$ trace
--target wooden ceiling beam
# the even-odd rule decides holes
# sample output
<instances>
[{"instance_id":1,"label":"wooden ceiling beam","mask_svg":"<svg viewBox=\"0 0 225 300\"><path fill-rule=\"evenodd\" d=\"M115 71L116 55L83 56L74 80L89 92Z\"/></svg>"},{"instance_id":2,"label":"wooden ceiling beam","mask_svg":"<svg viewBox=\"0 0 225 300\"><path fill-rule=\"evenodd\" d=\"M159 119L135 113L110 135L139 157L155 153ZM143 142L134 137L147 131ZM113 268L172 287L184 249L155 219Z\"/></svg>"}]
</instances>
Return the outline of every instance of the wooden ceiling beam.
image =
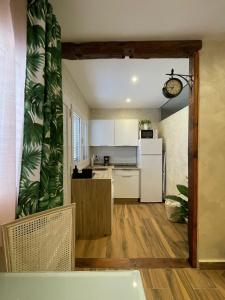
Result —
<instances>
[{"instance_id":1,"label":"wooden ceiling beam","mask_svg":"<svg viewBox=\"0 0 225 300\"><path fill-rule=\"evenodd\" d=\"M195 52L199 51L202 47L202 40L186 40L184 41L141 41L119 42L97 42L79 43L74 43L66 42L62 43L62 58L71 60L90 59L98 59L117 58L121 59L127 56L131 58L141 58L145 59L154 58L187 58L192 56Z\"/></svg>"}]
</instances>

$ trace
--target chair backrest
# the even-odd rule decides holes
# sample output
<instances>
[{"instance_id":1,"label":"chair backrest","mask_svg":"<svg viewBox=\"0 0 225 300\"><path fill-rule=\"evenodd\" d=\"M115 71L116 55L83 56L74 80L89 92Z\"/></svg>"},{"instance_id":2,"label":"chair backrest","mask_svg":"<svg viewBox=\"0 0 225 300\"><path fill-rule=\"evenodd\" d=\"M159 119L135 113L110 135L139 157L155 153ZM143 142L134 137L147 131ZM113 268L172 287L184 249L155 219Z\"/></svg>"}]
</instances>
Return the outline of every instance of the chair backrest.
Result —
<instances>
[{"instance_id":1,"label":"chair backrest","mask_svg":"<svg viewBox=\"0 0 225 300\"><path fill-rule=\"evenodd\" d=\"M6 268L7 272L23 272L46 271L69 271L74 270L75 264L75 206L73 203L72 205L64 206L27 216L2 226L3 236L3 244Z\"/></svg>"}]
</instances>

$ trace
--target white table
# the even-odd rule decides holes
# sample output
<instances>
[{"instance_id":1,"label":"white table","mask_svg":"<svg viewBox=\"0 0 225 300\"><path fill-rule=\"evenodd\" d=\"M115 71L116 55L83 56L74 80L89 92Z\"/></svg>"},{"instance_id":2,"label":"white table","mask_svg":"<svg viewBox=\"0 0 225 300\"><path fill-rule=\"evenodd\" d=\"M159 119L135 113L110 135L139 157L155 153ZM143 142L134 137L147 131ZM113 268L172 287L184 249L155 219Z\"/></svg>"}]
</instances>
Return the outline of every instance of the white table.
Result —
<instances>
[{"instance_id":1,"label":"white table","mask_svg":"<svg viewBox=\"0 0 225 300\"><path fill-rule=\"evenodd\" d=\"M0 273L0 299L3 300L146 300L141 278L139 271L76 271L78 272L52 273Z\"/></svg>"}]
</instances>

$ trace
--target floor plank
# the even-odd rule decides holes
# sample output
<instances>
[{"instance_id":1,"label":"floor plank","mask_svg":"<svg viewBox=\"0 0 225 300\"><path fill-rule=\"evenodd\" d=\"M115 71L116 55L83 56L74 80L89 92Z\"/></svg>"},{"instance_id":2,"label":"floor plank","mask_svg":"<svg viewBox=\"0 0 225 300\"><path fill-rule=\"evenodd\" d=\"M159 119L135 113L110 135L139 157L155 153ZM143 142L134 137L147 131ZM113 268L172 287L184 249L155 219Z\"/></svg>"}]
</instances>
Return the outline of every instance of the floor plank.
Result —
<instances>
[{"instance_id":1,"label":"floor plank","mask_svg":"<svg viewBox=\"0 0 225 300\"><path fill-rule=\"evenodd\" d=\"M203 300L223 300L225 299L218 289L197 289L199 290L195 290L196 295L196 299Z\"/></svg>"},{"instance_id":2,"label":"floor plank","mask_svg":"<svg viewBox=\"0 0 225 300\"><path fill-rule=\"evenodd\" d=\"M170 290L168 289L153 289L145 288L145 292L147 299L148 300L174 300L174 297L172 295Z\"/></svg>"},{"instance_id":3,"label":"floor plank","mask_svg":"<svg viewBox=\"0 0 225 300\"><path fill-rule=\"evenodd\" d=\"M179 270L175 271L179 274L180 279L182 276L183 280L183 281L187 281L191 282L192 288L195 289L204 289L215 288L216 286L208 275L207 272L198 270L199 269L188 269L190 270L185 270L185 273L183 270Z\"/></svg>"},{"instance_id":4,"label":"floor plank","mask_svg":"<svg viewBox=\"0 0 225 300\"><path fill-rule=\"evenodd\" d=\"M223 296L225 300L225 282L224 271L210 270L206 270L205 272L215 285L218 290L220 291L221 295L223 295Z\"/></svg>"},{"instance_id":5,"label":"floor plank","mask_svg":"<svg viewBox=\"0 0 225 300\"><path fill-rule=\"evenodd\" d=\"M80 240L76 241L76 258L109 258L113 259L124 258L188 258L187 224L171 223L166 217L165 208L163 203L156 203L144 204L137 203L133 204L115 204L112 231L112 235L104 238L93 240Z\"/></svg>"},{"instance_id":6,"label":"floor plank","mask_svg":"<svg viewBox=\"0 0 225 300\"><path fill-rule=\"evenodd\" d=\"M182 300L189 300L187 299L196 300L224 300L225 290L225 284L223 276L219 271L216 271L208 273L201 270L187 268L185 269L140 269L147 300L171 299Z\"/></svg>"}]
</instances>

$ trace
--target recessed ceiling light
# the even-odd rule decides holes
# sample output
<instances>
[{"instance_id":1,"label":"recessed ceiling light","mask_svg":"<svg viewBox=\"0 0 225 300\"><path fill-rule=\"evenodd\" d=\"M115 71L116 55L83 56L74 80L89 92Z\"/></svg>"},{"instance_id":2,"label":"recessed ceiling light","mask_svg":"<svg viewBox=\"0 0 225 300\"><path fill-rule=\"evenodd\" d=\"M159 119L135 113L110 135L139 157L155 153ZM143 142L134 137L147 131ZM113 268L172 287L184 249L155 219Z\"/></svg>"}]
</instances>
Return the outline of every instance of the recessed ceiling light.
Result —
<instances>
[{"instance_id":1,"label":"recessed ceiling light","mask_svg":"<svg viewBox=\"0 0 225 300\"><path fill-rule=\"evenodd\" d=\"M128 97L126 100L127 103L130 103L131 101L130 97L129 99Z\"/></svg>"},{"instance_id":2,"label":"recessed ceiling light","mask_svg":"<svg viewBox=\"0 0 225 300\"><path fill-rule=\"evenodd\" d=\"M137 76L132 76L131 80L132 82L132 83L136 84L138 81L139 80Z\"/></svg>"}]
</instances>

